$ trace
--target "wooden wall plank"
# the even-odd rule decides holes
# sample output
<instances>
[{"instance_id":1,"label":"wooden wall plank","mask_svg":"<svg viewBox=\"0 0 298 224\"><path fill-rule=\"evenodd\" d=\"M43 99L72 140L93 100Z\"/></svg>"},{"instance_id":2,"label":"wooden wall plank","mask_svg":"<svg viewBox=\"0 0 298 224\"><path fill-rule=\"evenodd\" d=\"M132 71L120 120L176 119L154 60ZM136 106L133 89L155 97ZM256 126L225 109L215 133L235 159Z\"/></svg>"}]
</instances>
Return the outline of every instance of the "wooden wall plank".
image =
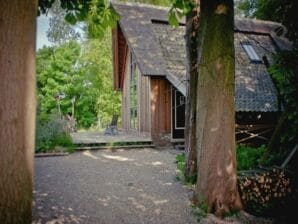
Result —
<instances>
[{"instance_id":1,"label":"wooden wall plank","mask_svg":"<svg viewBox=\"0 0 298 224\"><path fill-rule=\"evenodd\" d=\"M170 85L167 80L162 77L157 78L153 77L151 79L151 125L152 134L166 133L170 133L171 131L171 101L170 103L171 98Z\"/></svg>"},{"instance_id":2,"label":"wooden wall plank","mask_svg":"<svg viewBox=\"0 0 298 224\"><path fill-rule=\"evenodd\" d=\"M139 87L139 95L138 93L139 99L138 98L139 104L139 119L140 129L139 127L140 132L146 132L150 133L151 132L150 127L150 121L151 123L150 114L151 114L150 109L150 77L148 76L141 75L139 78L139 83L138 81Z\"/></svg>"}]
</instances>

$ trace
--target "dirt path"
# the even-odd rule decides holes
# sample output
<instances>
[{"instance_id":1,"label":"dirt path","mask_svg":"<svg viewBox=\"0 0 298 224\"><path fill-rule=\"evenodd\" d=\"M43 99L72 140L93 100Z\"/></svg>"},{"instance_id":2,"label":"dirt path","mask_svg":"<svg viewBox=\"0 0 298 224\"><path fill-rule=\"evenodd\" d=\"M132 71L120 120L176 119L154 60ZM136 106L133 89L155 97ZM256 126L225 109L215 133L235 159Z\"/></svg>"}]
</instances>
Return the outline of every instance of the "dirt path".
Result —
<instances>
[{"instance_id":1,"label":"dirt path","mask_svg":"<svg viewBox=\"0 0 298 224\"><path fill-rule=\"evenodd\" d=\"M72 154L66 157L55 157L37 158L35 161L35 188L34 195L35 199L33 213L34 223L53 223L130 224L152 223L157 224L196 223L196 218L192 215L188 198L189 190L179 182L175 181L175 155L178 151L168 150L138 149L133 149L129 150L118 150L112 151L108 150L96 151L92 152L88 151Z\"/></svg>"}]
</instances>

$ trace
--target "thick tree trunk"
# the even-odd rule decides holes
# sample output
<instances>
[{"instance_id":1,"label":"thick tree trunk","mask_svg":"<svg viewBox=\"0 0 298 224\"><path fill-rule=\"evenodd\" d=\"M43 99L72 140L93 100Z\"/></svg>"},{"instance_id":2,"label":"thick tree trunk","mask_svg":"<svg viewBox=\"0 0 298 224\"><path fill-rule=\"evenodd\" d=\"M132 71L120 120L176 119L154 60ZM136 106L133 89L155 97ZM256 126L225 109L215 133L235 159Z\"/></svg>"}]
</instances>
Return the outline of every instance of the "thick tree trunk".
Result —
<instances>
[{"instance_id":1,"label":"thick tree trunk","mask_svg":"<svg viewBox=\"0 0 298 224\"><path fill-rule=\"evenodd\" d=\"M186 37L187 67L187 86L186 107L186 111L185 118L186 116L185 133L185 153L186 157L185 159L186 163L185 170L185 175L186 179L192 178L196 175L197 171L197 164L196 139L196 102L196 90L198 77L197 42L198 38L199 20L199 14L198 10L199 0L194 0L194 4L196 5L192 11L192 12L187 15L186 22Z\"/></svg>"},{"instance_id":2,"label":"thick tree trunk","mask_svg":"<svg viewBox=\"0 0 298 224\"><path fill-rule=\"evenodd\" d=\"M236 161L235 149L234 92L234 76L235 72L234 51L233 10L233 0L210 0L208 1L202 1L200 5L200 14L201 12L199 34L200 38L198 55L199 59L199 75L197 93L197 128L196 132L197 148L198 177L195 192L195 201L197 204L206 203L208 207L208 211L214 213L218 216L222 216L227 212L242 208L237 186Z\"/></svg>"},{"instance_id":3,"label":"thick tree trunk","mask_svg":"<svg viewBox=\"0 0 298 224\"><path fill-rule=\"evenodd\" d=\"M37 6L37 1L27 0L0 0L0 6L1 10L0 17L0 25L1 29L0 40L0 126L0 223L13 224L31 223L32 190L33 157L35 126L35 30Z\"/></svg>"}]
</instances>

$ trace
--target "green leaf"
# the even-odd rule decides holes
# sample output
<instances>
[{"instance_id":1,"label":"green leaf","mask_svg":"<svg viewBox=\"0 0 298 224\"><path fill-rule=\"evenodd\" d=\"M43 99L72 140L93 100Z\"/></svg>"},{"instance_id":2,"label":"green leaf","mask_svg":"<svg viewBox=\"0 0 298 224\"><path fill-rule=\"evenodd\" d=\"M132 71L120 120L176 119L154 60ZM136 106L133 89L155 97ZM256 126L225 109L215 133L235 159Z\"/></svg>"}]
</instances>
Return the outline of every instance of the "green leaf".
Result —
<instances>
[{"instance_id":1,"label":"green leaf","mask_svg":"<svg viewBox=\"0 0 298 224\"><path fill-rule=\"evenodd\" d=\"M175 11L171 9L168 14L168 16L169 24L174 27L178 27L179 26L179 22L176 15Z\"/></svg>"},{"instance_id":2,"label":"green leaf","mask_svg":"<svg viewBox=\"0 0 298 224\"><path fill-rule=\"evenodd\" d=\"M77 20L74 14L70 12L66 14L65 19L66 21L73 25L77 22Z\"/></svg>"}]
</instances>

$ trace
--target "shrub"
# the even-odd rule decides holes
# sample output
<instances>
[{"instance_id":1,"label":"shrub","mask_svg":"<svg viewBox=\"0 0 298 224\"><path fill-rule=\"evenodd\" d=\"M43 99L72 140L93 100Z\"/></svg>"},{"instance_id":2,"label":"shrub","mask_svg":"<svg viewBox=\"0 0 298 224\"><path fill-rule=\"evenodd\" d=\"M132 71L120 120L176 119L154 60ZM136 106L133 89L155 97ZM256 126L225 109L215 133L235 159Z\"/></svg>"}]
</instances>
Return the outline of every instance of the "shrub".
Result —
<instances>
[{"instance_id":1,"label":"shrub","mask_svg":"<svg viewBox=\"0 0 298 224\"><path fill-rule=\"evenodd\" d=\"M51 114L47 120L43 120L38 116L37 115L36 130L36 152L45 152L53 150L57 146L62 146L67 148L67 150L71 150L73 149L73 145L71 139L71 138L67 132L66 134L65 128L66 124L64 120L62 120L58 114L54 113L55 114Z\"/></svg>"},{"instance_id":2,"label":"shrub","mask_svg":"<svg viewBox=\"0 0 298 224\"><path fill-rule=\"evenodd\" d=\"M259 162L264 153L266 149L265 146L263 146L256 148L249 147L241 145L238 145L236 154L237 156L237 170L248 170L257 168L259 166Z\"/></svg>"}]
</instances>

